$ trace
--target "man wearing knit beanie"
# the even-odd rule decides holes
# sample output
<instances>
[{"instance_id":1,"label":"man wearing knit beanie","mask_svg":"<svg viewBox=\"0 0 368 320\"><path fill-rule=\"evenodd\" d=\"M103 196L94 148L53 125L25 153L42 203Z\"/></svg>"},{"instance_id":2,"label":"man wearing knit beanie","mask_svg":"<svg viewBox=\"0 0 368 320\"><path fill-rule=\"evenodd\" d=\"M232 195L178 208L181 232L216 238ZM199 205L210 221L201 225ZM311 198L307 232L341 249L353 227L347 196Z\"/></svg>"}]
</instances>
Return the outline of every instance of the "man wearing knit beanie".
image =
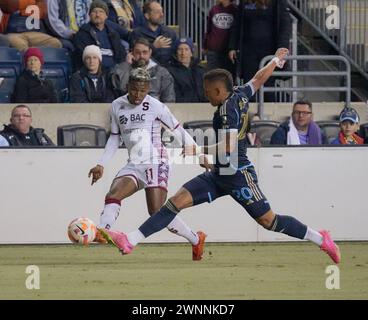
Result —
<instances>
[{"instance_id":1,"label":"man wearing knit beanie","mask_svg":"<svg viewBox=\"0 0 368 320\"><path fill-rule=\"evenodd\" d=\"M108 15L109 11L106 3L100 0L96 0L91 3L89 14L90 16L90 21L81 27L74 37L73 41L75 48L75 52L77 59L77 68L83 67L83 53L86 46L91 45L96 45L100 47L102 58L102 65L106 68L110 69L115 65L125 60L126 55L126 51L121 41L120 28L117 30L118 25L108 21Z\"/></svg>"},{"instance_id":2,"label":"man wearing knit beanie","mask_svg":"<svg viewBox=\"0 0 368 320\"><path fill-rule=\"evenodd\" d=\"M107 16L109 15L109 11L108 6L104 1L100 0L94 0L91 5L90 8L89 12L91 15L91 13L95 8L99 8L104 10L105 11Z\"/></svg>"}]
</instances>

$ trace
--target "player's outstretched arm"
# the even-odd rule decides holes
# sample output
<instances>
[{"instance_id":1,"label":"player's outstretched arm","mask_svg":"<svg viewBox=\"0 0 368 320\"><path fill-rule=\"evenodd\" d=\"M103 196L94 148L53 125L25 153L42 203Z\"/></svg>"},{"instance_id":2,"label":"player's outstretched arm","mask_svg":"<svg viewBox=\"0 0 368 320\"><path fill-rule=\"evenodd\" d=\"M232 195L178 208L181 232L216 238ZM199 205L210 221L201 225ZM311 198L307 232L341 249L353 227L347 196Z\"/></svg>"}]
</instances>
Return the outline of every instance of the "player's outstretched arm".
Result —
<instances>
[{"instance_id":1,"label":"player's outstretched arm","mask_svg":"<svg viewBox=\"0 0 368 320\"><path fill-rule=\"evenodd\" d=\"M120 143L120 136L115 134L111 134L106 144L103 156L101 158L98 162L98 164L89 171L88 177L92 176L92 180L91 185L92 185L98 181L103 175L103 170L107 163L113 156L119 147Z\"/></svg>"},{"instance_id":2,"label":"player's outstretched arm","mask_svg":"<svg viewBox=\"0 0 368 320\"><path fill-rule=\"evenodd\" d=\"M276 67L282 68L284 66L285 62L285 57L289 54L289 50L286 48L279 48L276 52L274 57L266 66L259 70L256 74L250 81L252 84L255 92L259 90L262 85L269 79Z\"/></svg>"}]
</instances>

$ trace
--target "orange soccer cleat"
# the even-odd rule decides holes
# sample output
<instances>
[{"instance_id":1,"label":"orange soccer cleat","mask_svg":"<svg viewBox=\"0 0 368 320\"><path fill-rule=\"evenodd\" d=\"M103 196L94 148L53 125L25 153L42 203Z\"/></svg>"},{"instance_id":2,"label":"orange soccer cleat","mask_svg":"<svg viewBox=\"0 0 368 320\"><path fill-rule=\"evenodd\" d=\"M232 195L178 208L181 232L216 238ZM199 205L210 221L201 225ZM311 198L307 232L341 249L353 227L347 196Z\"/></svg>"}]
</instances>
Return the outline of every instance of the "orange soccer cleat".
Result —
<instances>
[{"instance_id":1,"label":"orange soccer cleat","mask_svg":"<svg viewBox=\"0 0 368 320\"><path fill-rule=\"evenodd\" d=\"M204 232L200 231L197 232L197 233L199 240L199 241L197 245L192 245L192 260L194 261L198 261L202 259L203 254L204 250L205 240L207 236Z\"/></svg>"}]
</instances>

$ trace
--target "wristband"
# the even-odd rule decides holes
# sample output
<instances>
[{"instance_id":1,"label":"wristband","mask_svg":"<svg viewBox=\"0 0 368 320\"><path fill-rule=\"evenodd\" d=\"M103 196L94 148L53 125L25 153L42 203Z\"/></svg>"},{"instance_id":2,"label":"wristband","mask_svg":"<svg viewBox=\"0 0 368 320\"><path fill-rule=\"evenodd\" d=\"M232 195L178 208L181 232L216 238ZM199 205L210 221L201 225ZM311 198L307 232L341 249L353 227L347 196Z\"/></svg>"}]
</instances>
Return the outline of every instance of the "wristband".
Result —
<instances>
[{"instance_id":1,"label":"wristband","mask_svg":"<svg viewBox=\"0 0 368 320\"><path fill-rule=\"evenodd\" d=\"M278 58L279 57L274 57L271 61L275 62L277 66L277 67L282 68L283 68L284 64L285 64L285 60L283 60L283 61Z\"/></svg>"}]
</instances>

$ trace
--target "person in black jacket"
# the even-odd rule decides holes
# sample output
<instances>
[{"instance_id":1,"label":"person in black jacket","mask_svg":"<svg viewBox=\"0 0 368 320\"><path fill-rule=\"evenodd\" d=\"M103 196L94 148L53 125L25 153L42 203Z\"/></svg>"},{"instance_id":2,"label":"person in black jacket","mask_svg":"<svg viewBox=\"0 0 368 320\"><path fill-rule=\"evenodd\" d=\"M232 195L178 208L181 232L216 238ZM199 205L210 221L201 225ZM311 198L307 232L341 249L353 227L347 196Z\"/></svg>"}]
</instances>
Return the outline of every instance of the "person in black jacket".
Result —
<instances>
[{"instance_id":1,"label":"person in black jacket","mask_svg":"<svg viewBox=\"0 0 368 320\"><path fill-rule=\"evenodd\" d=\"M110 75L102 66L102 54L100 48L94 45L90 45L85 48L83 54L83 59L84 65L81 70L73 74L70 85L71 95L71 102L76 103L111 103L115 98L112 87Z\"/></svg>"},{"instance_id":2,"label":"person in black jacket","mask_svg":"<svg viewBox=\"0 0 368 320\"><path fill-rule=\"evenodd\" d=\"M256 72L263 57L273 54L277 48L289 48L289 42L291 35L291 19L289 14L287 0L243 0L243 6L239 9L230 33L229 50L229 58L234 63L239 63L238 70L238 76L246 82L248 82ZM274 101L274 94L266 94L265 101ZM275 78L273 77L264 85L269 86L273 86Z\"/></svg>"},{"instance_id":3,"label":"person in black jacket","mask_svg":"<svg viewBox=\"0 0 368 320\"><path fill-rule=\"evenodd\" d=\"M78 69L83 65L82 56L85 47L89 45L96 45L101 48L102 56L102 64L105 68L110 69L114 67L118 63L120 63L125 60L127 53L120 39L123 38L122 32L124 28L110 21L107 21L109 10L107 4L100 0L96 0L91 4L90 11L90 22L82 26L76 34L73 41L75 47L76 63ZM129 32L126 30L125 40L129 42Z\"/></svg>"},{"instance_id":4,"label":"person in black jacket","mask_svg":"<svg viewBox=\"0 0 368 320\"><path fill-rule=\"evenodd\" d=\"M162 6L159 2L150 0L145 2L143 9L144 16L146 20L146 25L138 27L133 30L131 37L131 43L133 44L137 39L144 38L148 40L151 44L153 48L153 52L152 56L158 63L162 65L166 65L169 61L174 53L174 44L177 39L176 33L172 30L163 24L164 15Z\"/></svg>"},{"instance_id":5,"label":"person in black jacket","mask_svg":"<svg viewBox=\"0 0 368 320\"><path fill-rule=\"evenodd\" d=\"M168 70L174 78L174 84L176 100L177 103L190 102L206 102L209 101L205 98L203 86L203 77L205 72L204 68L199 65L199 60L194 58L193 57L194 46L192 40L188 38L183 38L176 41L174 46L176 54L172 59L167 67Z\"/></svg>"},{"instance_id":6,"label":"person in black jacket","mask_svg":"<svg viewBox=\"0 0 368 320\"><path fill-rule=\"evenodd\" d=\"M4 125L4 130L0 132L0 135L5 138L10 146L54 146L54 144L48 136L44 133L44 129L38 128L34 128L31 126L32 120L32 115L31 111L29 107L25 105L19 105L14 107L11 113L10 125Z\"/></svg>"},{"instance_id":7,"label":"person in black jacket","mask_svg":"<svg viewBox=\"0 0 368 320\"><path fill-rule=\"evenodd\" d=\"M13 94L13 102L18 103L57 103L57 96L52 80L46 79L42 71L42 66L44 63L44 58L41 50L37 48L29 48L24 55L24 60L26 68L17 80L14 93Z\"/></svg>"}]
</instances>

